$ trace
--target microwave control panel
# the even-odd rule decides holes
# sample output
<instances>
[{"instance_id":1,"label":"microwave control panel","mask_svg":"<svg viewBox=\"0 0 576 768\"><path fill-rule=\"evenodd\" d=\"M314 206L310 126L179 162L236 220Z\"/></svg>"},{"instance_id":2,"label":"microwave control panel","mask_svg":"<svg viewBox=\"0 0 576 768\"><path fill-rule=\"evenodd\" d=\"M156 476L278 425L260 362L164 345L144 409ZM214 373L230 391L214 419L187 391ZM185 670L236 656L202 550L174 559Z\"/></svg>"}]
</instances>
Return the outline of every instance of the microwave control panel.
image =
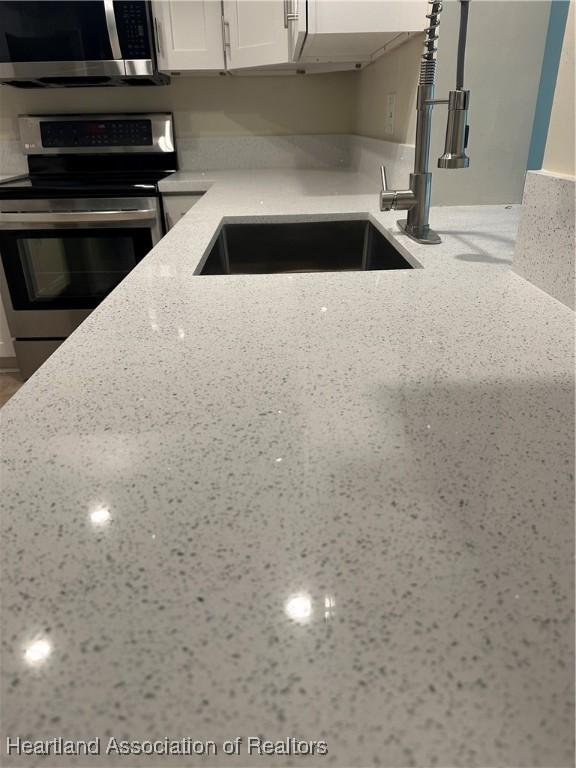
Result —
<instances>
[{"instance_id":1,"label":"microwave control panel","mask_svg":"<svg viewBox=\"0 0 576 768\"><path fill-rule=\"evenodd\" d=\"M120 44L124 59L147 59L151 57L150 44L150 38L148 34L148 24L146 4L143 0L116 0L114 4L115 16L117 24Z\"/></svg>"}]
</instances>

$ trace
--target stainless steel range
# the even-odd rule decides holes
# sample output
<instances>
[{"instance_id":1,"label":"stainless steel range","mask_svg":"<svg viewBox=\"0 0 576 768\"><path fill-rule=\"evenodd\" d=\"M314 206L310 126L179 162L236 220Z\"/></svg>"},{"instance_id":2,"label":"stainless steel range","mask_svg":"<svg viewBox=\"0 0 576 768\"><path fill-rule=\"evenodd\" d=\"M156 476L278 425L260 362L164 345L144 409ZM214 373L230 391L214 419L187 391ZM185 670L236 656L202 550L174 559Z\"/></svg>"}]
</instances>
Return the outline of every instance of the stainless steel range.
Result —
<instances>
[{"instance_id":1,"label":"stainless steel range","mask_svg":"<svg viewBox=\"0 0 576 768\"><path fill-rule=\"evenodd\" d=\"M158 181L177 167L171 114L127 114L122 115L78 115L24 116L19 119L22 148L28 156L29 175L6 180L0 184L0 289L20 369L24 377L29 377L65 339L121 281L164 234Z\"/></svg>"}]
</instances>

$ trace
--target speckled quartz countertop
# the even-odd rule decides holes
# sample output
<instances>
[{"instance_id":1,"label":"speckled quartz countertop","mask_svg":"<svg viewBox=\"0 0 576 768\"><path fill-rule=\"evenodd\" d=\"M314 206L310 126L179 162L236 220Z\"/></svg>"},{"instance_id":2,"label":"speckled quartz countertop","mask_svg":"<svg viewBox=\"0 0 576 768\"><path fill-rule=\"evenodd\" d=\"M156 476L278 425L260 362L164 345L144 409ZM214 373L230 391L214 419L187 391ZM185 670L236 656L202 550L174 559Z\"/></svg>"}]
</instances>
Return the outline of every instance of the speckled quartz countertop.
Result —
<instances>
[{"instance_id":1,"label":"speckled quartz countertop","mask_svg":"<svg viewBox=\"0 0 576 768\"><path fill-rule=\"evenodd\" d=\"M2 765L144 765L525 766L568 766L573 764L573 588L573 313L510 270L519 209L498 207L432 209L432 222L445 239L441 247L420 247L398 233L394 214L380 214L368 180L340 171L184 174L164 186L208 193L3 409L2 546ZM392 272L205 277L193 274L223 216L316 218L361 213L371 215L424 268ZM220 754L203 758L104 754L110 739L213 739ZM100 756L6 756L6 739L101 739ZM247 738L326 740L327 756L248 756ZM221 743L242 736L241 757L224 756Z\"/></svg>"}]
</instances>

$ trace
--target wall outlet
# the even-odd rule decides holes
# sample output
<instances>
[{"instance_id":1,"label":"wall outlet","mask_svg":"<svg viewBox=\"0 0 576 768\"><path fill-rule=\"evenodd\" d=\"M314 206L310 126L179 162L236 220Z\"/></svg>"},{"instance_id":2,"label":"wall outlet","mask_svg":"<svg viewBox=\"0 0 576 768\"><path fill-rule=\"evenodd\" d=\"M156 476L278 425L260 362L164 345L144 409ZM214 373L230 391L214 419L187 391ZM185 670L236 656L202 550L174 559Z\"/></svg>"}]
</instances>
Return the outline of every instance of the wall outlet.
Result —
<instances>
[{"instance_id":1,"label":"wall outlet","mask_svg":"<svg viewBox=\"0 0 576 768\"><path fill-rule=\"evenodd\" d=\"M386 110L384 131L386 135L393 135L394 133L395 117L396 93L391 93L387 95Z\"/></svg>"}]
</instances>

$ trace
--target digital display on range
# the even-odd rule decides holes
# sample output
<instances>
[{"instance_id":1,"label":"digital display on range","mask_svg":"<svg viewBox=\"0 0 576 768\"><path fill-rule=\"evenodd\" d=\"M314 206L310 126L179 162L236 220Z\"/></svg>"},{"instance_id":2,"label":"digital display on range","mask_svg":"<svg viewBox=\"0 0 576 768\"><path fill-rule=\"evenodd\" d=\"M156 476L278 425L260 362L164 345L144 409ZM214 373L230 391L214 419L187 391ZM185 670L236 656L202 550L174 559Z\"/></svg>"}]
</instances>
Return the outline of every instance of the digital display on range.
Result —
<instances>
[{"instance_id":1,"label":"digital display on range","mask_svg":"<svg viewBox=\"0 0 576 768\"><path fill-rule=\"evenodd\" d=\"M115 120L48 121L40 123L42 146L46 148L94 147L133 146L151 146L153 142L151 121L146 119L117 119Z\"/></svg>"}]
</instances>

